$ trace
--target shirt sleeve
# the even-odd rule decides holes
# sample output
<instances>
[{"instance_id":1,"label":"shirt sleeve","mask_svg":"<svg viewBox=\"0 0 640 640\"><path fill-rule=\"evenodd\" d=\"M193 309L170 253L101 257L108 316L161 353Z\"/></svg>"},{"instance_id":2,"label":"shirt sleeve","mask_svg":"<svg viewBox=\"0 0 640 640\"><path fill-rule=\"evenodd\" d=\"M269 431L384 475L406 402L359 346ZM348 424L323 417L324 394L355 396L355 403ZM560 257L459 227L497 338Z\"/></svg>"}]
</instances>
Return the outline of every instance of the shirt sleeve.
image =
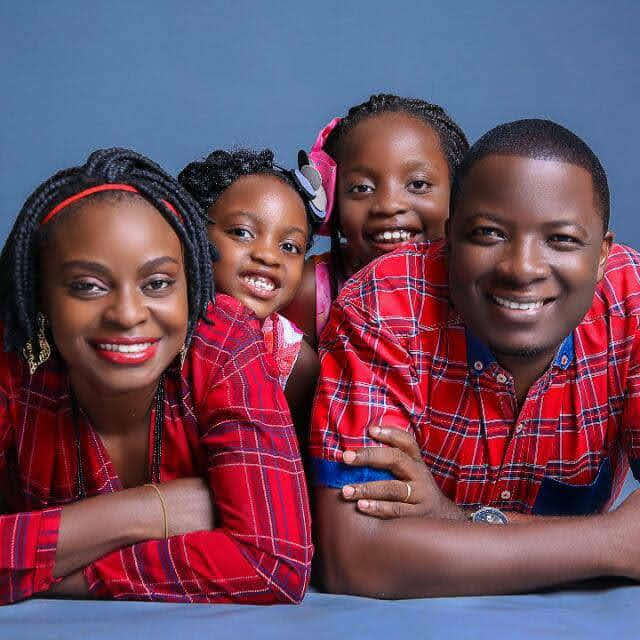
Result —
<instances>
[{"instance_id":1,"label":"shirt sleeve","mask_svg":"<svg viewBox=\"0 0 640 640\"><path fill-rule=\"evenodd\" d=\"M634 477L640 481L640 330L637 329L634 337L626 383L626 387L623 404L622 437L623 445L629 461Z\"/></svg>"},{"instance_id":2,"label":"shirt sleeve","mask_svg":"<svg viewBox=\"0 0 640 640\"><path fill-rule=\"evenodd\" d=\"M314 485L340 488L347 484L394 478L389 472L365 467L351 467L341 462L343 451L368 446L382 446L368 436L367 426L381 424L411 430L415 422L416 408L421 407L419 380L411 357L400 339L387 326L361 309L353 301L340 298L333 305L329 321L322 336L320 347L321 368L312 417L310 448Z\"/></svg>"},{"instance_id":3,"label":"shirt sleeve","mask_svg":"<svg viewBox=\"0 0 640 640\"><path fill-rule=\"evenodd\" d=\"M0 515L0 603L5 604L15 602L29 597L35 593L47 590L56 581L53 576L61 512L61 508L52 508L39 511ZM9 421L6 396L0 391L0 478L5 474L7 453L11 442L11 428Z\"/></svg>"},{"instance_id":4,"label":"shirt sleeve","mask_svg":"<svg viewBox=\"0 0 640 640\"><path fill-rule=\"evenodd\" d=\"M296 603L302 599L308 582L312 552L309 509L303 469L286 401L278 384L275 368L256 332L229 354L222 367L217 368L204 400L198 410L202 444L208 456L208 480L215 500L216 528L130 546L103 557L86 568L85 575L90 590L94 596L122 599L143 599L181 602Z\"/></svg>"}]
</instances>

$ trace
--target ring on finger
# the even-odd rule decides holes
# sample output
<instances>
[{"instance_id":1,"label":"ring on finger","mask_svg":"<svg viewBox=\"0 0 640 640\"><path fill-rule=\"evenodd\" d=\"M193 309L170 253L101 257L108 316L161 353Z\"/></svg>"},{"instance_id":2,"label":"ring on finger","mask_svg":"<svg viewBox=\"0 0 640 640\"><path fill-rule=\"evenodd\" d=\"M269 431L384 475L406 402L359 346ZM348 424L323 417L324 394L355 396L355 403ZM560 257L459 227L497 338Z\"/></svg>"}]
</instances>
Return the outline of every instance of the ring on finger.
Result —
<instances>
[{"instance_id":1,"label":"ring on finger","mask_svg":"<svg viewBox=\"0 0 640 640\"><path fill-rule=\"evenodd\" d=\"M407 495L404 501L406 503L408 503L410 499L412 492L412 488L409 482L406 482L407 491Z\"/></svg>"}]
</instances>

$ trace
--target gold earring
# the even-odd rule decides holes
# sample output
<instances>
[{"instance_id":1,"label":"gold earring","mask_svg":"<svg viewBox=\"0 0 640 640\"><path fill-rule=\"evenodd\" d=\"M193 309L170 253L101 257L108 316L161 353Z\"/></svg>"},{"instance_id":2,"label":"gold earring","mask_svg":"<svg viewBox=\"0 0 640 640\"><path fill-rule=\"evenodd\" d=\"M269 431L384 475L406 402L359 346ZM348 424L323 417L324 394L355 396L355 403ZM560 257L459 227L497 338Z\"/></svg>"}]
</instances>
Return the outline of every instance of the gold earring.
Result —
<instances>
[{"instance_id":1,"label":"gold earring","mask_svg":"<svg viewBox=\"0 0 640 640\"><path fill-rule=\"evenodd\" d=\"M188 350L186 344L185 342L179 352L180 360L180 368L182 369L184 365L186 358Z\"/></svg>"},{"instance_id":2,"label":"gold earring","mask_svg":"<svg viewBox=\"0 0 640 640\"><path fill-rule=\"evenodd\" d=\"M37 317L38 327L37 340L38 338L39 351L37 359L35 357L32 341L28 340L23 349L23 355L28 364L30 375L34 374L38 367L47 361L51 354L51 349L46 337L46 330L47 322L46 318L42 313L38 313Z\"/></svg>"}]
</instances>

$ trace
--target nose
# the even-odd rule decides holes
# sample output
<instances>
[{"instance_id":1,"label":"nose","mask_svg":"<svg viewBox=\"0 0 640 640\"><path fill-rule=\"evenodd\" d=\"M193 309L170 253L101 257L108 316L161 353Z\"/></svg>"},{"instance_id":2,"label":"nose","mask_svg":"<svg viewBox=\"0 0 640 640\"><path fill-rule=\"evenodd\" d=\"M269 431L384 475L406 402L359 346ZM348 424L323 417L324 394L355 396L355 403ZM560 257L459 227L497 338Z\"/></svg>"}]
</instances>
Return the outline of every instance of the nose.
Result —
<instances>
[{"instance_id":1,"label":"nose","mask_svg":"<svg viewBox=\"0 0 640 640\"><path fill-rule=\"evenodd\" d=\"M515 285L522 287L547 277L549 273L549 263L545 256L543 248L537 240L532 238L520 238L505 244L505 249L502 257L497 266L497 270L501 278Z\"/></svg>"},{"instance_id":2,"label":"nose","mask_svg":"<svg viewBox=\"0 0 640 640\"><path fill-rule=\"evenodd\" d=\"M145 303L143 293L136 287L132 285L121 288L113 292L111 303L105 311L105 320L112 325L125 329L132 328L146 321L148 314L148 309Z\"/></svg>"},{"instance_id":3,"label":"nose","mask_svg":"<svg viewBox=\"0 0 640 640\"><path fill-rule=\"evenodd\" d=\"M278 244L275 240L267 238L258 238L252 243L251 256L254 261L269 266L274 266L280 263L280 252Z\"/></svg>"},{"instance_id":4,"label":"nose","mask_svg":"<svg viewBox=\"0 0 640 640\"><path fill-rule=\"evenodd\" d=\"M391 217L404 212L408 207L405 198L405 190L398 185L386 184L380 184L376 190L374 200L371 207L371 212L375 215L387 217Z\"/></svg>"}]
</instances>

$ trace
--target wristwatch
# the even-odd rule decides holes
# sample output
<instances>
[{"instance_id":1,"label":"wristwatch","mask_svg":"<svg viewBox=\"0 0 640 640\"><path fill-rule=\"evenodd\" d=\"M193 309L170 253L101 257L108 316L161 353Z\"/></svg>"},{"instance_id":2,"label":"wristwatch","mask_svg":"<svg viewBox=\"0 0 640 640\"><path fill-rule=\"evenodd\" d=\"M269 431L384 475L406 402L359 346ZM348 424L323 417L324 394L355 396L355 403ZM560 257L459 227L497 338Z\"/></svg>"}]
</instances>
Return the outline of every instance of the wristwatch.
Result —
<instances>
[{"instance_id":1,"label":"wristwatch","mask_svg":"<svg viewBox=\"0 0 640 640\"><path fill-rule=\"evenodd\" d=\"M469 516L472 522L476 522L488 524L497 524L499 525L508 524L508 519L505 513L495 507L483 506Z\"/></svg>"}]
</instances>

